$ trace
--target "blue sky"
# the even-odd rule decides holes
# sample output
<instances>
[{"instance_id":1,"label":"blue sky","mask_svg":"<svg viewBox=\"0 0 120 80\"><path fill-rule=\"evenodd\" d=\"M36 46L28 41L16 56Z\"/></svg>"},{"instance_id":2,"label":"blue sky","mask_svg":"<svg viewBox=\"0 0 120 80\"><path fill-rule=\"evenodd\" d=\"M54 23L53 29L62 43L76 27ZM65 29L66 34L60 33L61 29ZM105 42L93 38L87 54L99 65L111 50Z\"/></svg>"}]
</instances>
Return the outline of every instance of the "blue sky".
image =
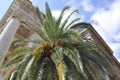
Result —
<instances>
[{"instance_id":1,"label":"blue sky","mask_svg":"<svg viewBox=\"0 0 120 80\"><path fill-rule=\"evenodd\" d=\"M30 0L35 6L39 6L39 8L43 11L45 10L45 6L44 5L46 1L48 2L54 16L57 17L60 13L61 9L65 6L70 6L72 10L73 9L78 9L80 14L72 16L75 18L76 17L80 17L81 19L81 21L83 21L91 23L93 26L98 32L110 47L114 52L115 57L120 61L120 50L119 52L120 46L120 0ZM0 4L0 20L4 14L9 6L10 4L13 0L2 0Z\"/></svg>"}]
</instances>

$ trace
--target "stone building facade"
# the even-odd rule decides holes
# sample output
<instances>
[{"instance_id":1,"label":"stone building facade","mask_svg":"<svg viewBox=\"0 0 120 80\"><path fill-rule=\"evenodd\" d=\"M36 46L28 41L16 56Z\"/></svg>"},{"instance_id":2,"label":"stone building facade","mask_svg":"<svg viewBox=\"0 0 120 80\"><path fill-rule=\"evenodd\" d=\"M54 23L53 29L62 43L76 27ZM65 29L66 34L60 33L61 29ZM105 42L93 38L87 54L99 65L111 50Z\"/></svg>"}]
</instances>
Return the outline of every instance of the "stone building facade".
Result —
<instances>
[{"instance_id":1,"label":"stone building facade","mask_svg":"<svg viewBox=\"0 0 120 80\"><path fill-rule=\"evenodd\" d=\"M37 19L35 15L35 8L29 0L13 0L13 1L5 15L3 17L1 21L0 22L0 55L4 55L5 54L10 50L15 48L19 46L23 46L28 44L23 44L14 46L10 46L12 42L13 41L19 39L40 39L39 37L28 28L26 27L22 24L19 22L22 20L26 21L32 25L34 25L34 26L39 28L39 24ZM81 30L80 33L82 36L87 38L91 39L96 46L102 51L107 58L108 61L110 65L111 71L106 72L106 80L120 80L120 64L117 60L113 55L113 52L101 37L92 26L93 25L88 24L86 25L90 27L87 29ZM0 59L0 66L3 63L4 59ZM0 80L2 79L2 75L0 78ZM85 25L83 24L83 26L87 26ZM34 44L30 44L28 45L32 45Z\"/></svg>"}]
</instances>

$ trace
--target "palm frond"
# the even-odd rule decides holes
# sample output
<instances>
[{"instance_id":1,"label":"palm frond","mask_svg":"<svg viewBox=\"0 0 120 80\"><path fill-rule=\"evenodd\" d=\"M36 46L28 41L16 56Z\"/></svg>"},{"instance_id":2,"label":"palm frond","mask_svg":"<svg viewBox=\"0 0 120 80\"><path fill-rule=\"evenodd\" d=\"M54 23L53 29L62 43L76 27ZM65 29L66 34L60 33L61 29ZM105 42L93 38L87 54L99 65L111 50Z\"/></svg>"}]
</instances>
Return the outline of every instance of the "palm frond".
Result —
<instances>
[{"instance_id":1,"label":"palm frond","mask_svg":"<svg viewBox=\"0 0 120 80\"><path fill-rule=\"evenodd\" d=\"M78 10L73 10L68 16L62 24L60 29L60 33L62 33L63 29L64 30L69 19L74 13L78 12Z\"/></svg>"},{"instance_id":2,"label":"palm frond","mask_svg":"<svg viewBox=\"0 0 120 80\"><path fill-rule=\"evenodd\" d=\"M31 62L33 56L31 55L27 55L24 59L22 64L21 64L17 74L16 80L23 80L27 77L26 73L29 71L26 69L29 69L27 68L31 66L29 65L33 62Z\"/></svg>"},{"instance_id":3,"label":"palm frond","mask_svg":"<svg viewBox=\"0 0 120 80\"><path fill-rule=\"evenodd\" d=\"M54 37L53 36L51 27L47 21L44 21L43 28L44 31L46 35L49 40L50 43L53 43L54 41Z\"/></svg>"},{"instance_id":4,"label":"palm frond","mask_svg":"<svg viewBox=\"0 0 120 80\"><path fill-rule=\"evenodd\" d=\"M15 57L11 59L11 60L6 63L1 66L3 67L7 67L20 62L23 60L24 56L25 55L22 55Z\"/></svg>"},{"instance_id":5,"label":"palm frond","mask_svg":"<svg viewBox=\"0 0 120 80\"><path fill-rule=\"evenodd\" d=\"M16 71L12 73L9 79L10 80L16 80L17 72L18 71ZM8 80L8 79L7 78L7 80Z\"/></svg>"},{"instance_id":6,"label":"palm frond","mask_svg":"<svg viewBox=\"0 0 120 80\"><path fill-rule=\"evenodd\" d=\"M66 78L67 76L71 76L72 80L86 80L84 76L84 75L79 72L74 64L71 60L72 59L69 59L65 54L63 57L64 62L67 67L68 70L66 74Z\"/></svg>"},{"instance_id":7,"label":"palm frond","mask_svg":"<svg viewBox=\"0 0 120 80\"><path fill-rule=\"evenodd\" d=\"M85 51L84 53L84 48L81 52L79 48L79 52L82 58L88 59L93 62L99 66L103 67L101 66L103 66L107 68L109 66L106 65L106 61L104 57L103 57L98 53L91 52L87 52ZM83 52L82 53L82 51L83 51Z\"/></svg>"},{"instance_id":8,"label":"palm frond","mask_svg":"<svg viewBox=\"0 0 120 80\"><path fill-rule=\"evenodd\" d=\"M91 66L90 65L91 63L91 65L95 65L94 66L94 67L95 68L93 69L92 70L94 76L93 79L94 77L97 78L98 77L97 74L98 73L99 76L99 74L100 73L96 70L100 70L104 72L103 66L105 69L109 69L108 64L105 58L102 54L102 53L99 52L101 51L96 51L97 48L93 47L89 47L87 45L86 49L85 46L82 46L81 49L79 45L79 48L77 48L81 57L81 62L82 60L84 70L85 72L88 77L88 78L92 79L92 72L91 74L90 72L92 71L87 72L86 71L87 68L89 67L90 69ZM85 62L88 66L87 67L85 66ZM89 61L90 63L90 64L87 64ZM89 48L91 49L89 51L88 47ZM96 71L97 71L97 73L95 73ZM92 67L92 69L93 67L93 66Z\"/></svg>"},{"instance_id":9,"label":"palm frond","mask_svg":"<svg viewBox=\"0 0 120 80\"><path fill-rule=\"evenodd\" d=\"M79 55L78 57L77 53L71 45L72 48L68 47L70 48L67 48L68 54L66 54L72 57L71 59L74 63L79 72L83 73L83 71L81 67L82 64L81 63L79 59Z\"/></svg>"},{"instance_id":10,"label":"palm frond","mask_svg":"<svg viewBox=\"0 0 120 80\"><path fill-rule=\"evenodd\" d=\"M61 24L64 14L67 10L69 10L70 7L67 6L62 9L64 10L62 10L60 15L56 22L56 28L59 28Z\"/></svg>"},{"instance_id":11,"label":"palm frond","mask_svg":"<svg viewBox=\"0 0 120 80\"><path fill-rule=\"evenodd\" d=\"M100 80L100 76L101 77L99 72L99 68L95 65L92 63L89 62L91 61L85 61L85 63L83 63L83 66L85 67L83 67L86 74L88 78L88 79L93 80L93 79L98 80Z\"/></svg>"},{"instance_id":12,"label":"palm frond","mask_svg":"<svg viewBox=\"0 0 120 80\"><path fill-rule=\"evenodd\" d=\"M36 74L40 72L39 71L41 64L43 61L44 57L42 56L42 52L40 51L36 56L35 54L34 59L31 65L32 65L29 70L28 73L28 79L31 80L37 80L37 78L38 74Z\"/></svg>"},{"instance_id":13,"label":"palm frond","mask_svg":"<svg viewBox=\"0 0 120 80\"><path fill-rule=\"evenodd\" d=\"M65 30L68 30L70 28L72 28L70 27L81 19L79 18L77 18L73 20L66 26Z\"/></svg>"},{"instance_id":14,"label":"palm frond","mask_svg":"<svg viewBox=\"0 0 120 80\"><path fill-rule=\"evenodd\" d=\"M55 29L58 34L57 33L57 37L60 33L60 28L62 21L64 15L67 10L69 10L70 7L67 6L62 9L64 10L62 10L60 15L56 21L55 25Z\"/></svg>"},{"instance_id":15,"label":"palm frond","mask_svg":"<svg viewBox=\"0 0 120 80\"><path fill-rule=\"evenodd\" d=\"M50 59L46 64L46 68L43 69L45 69L43 73L43 75L42 78L43 76L42 80L59 80L58 77L58 75L55 63L51 60L53 59ZM45 76L45 74L46 74L46 75Z\"/></svg>"},{"instance_id":16,"label":"palm frond","mask_svg":"<svg viewBox=\"0 0 120 80\"><path fill-rule=\"evenodd\" d=\"M36 55L36 57L34 61L33 60L33 64L31 68L29 74L30 72L29 76L30 78L28 79L33 80L41 80L42 75L43 71L42 68L43 70L43 65L45 64L42 64L44 59L44 55L43 57L42 53L39 53L42 55Z\"/></svg>"},{"instance_id":17,"label":"palm frond","mask_svg":"<svg viewBox=\"0 0 120 80\"><path fill-rule=\"evenodd\" d=\"M43 23L43 19L41 15L42 14L37 6L36 10L36 14L39 20L39 22L42 28Z\"/></svg>"},{"instance_id":18,"label":"palm frond","mask_svg":"<svg viewBox=\"0 0 120 80\"><path fill-rule=\"evenodd\" d=\"M61 39L66 39L72 41L78 41L80 37L80 36L75 30L71 29L69 29L69 30L60 35L59 35Z\"/></svg>"},{"instance_id":19,"label":"palm frond","mask_svg":"<svg viewBox=\"0 0 120 80\"><path fill-rule=\"evenodd\" d=\"M46 4L46 17L47 21L50 26L48 26L52 28L53 24L54 26L53 17L51 11L47 2L46 2L45 6Z\"/></svg>"},{"instance_id":20,"label":"palm frond","mask_svg":"<svg viewBox=\"0 0 120 80\"><path fill-rule=\"evenodd\" d=\"M10 80L8 79L12 80L16 80L16 77L17 71L19 67L19 65L16 66L15 65L13 69L12 67L9 71L8 70L4 77L4 80Z\"/></svg>"},{"instance_id":21,"label":"palm frond","mask_svg":"<svg viewBox=\"0 0 120 80\"><path fill-rule=\"evenodd\" d=\"M41 43L40 40L29 40L25 39L24 41L24 39L20 40L22 39L13 41L11 45L13 45L20 42L22 43L25 42L31 42L36 44L40 44Z\"/></svg>"},{"instance_id":22,"label":"palm frond","mask_svg":"<svg viewBox=\"0 0 120 80\"><path fill-rule=\"evenodd\" d=\"M14 57L22 55L26 55L26 53L32 50L32 48L26 47L19 47L17 48L13 51L8 53L8 54L5 55L5 57Z\"/></svg>"}]
</instances>

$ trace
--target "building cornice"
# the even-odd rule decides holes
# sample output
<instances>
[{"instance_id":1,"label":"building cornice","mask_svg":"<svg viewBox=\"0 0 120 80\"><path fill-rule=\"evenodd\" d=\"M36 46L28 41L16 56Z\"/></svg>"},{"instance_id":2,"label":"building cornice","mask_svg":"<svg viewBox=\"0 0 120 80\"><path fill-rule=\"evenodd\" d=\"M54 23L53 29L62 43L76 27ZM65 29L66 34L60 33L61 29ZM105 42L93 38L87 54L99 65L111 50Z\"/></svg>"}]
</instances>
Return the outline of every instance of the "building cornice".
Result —
<instances>
[{"instance_id":1,"label":"building cornice","mask_svg":"<svg viewBox=\"0 0 120 80\"><path fill-rule=\"evenodd\" d=\"M29 0L13 0L13 1L5 14L2 18L0 22L0 34L3 29L4 29L5 25L10 17L12 16L10 15L15 16L16 15L15 11L18 12L15 10L22 8L20 7L24 8L25 12L27 10L33 13L33 14L30 15L34 16L35 8ZM19 9L19 11L20 11L20 10Z\"/></svg>"},{"instance_id":2,"label":"building cornice","mask_svg":"<svg viewBox=\"0 0 120 80\"><path fill-rule=\"evenodd\" d=\"M98 33L93 27L91 24L87 24L90 26L89 29L90 31L91 29L91 31L99 40L103 45L110 53L111 54L113 54L113 52L109 46L108 45Z\"/></svg>"}]
</instances>

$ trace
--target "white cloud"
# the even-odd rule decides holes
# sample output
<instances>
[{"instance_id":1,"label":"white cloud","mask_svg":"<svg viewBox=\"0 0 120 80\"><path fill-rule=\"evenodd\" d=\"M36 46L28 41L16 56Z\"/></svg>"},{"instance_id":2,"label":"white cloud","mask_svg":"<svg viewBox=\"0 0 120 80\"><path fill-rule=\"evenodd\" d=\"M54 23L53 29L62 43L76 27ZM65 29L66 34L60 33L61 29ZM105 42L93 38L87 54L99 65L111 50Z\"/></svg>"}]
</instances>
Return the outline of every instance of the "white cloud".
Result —
<instances>
[{"instance_id":1,"label":"white cloud","mask_svg":"<svg viewBox=\"0 0 120 80\"><path fill-rule=\"evenodd\" d=\"M70 7L75 7L75 8L80 4L76 2L78 1L76 0L64 0L63 1L67 3L65 4L72 6Z\"/></svg>"},{"instance_id":2,"label":"white cloud","mask_svg":"<svg viewBox=\"0 0 120 80\"><path fill-rule=\"evenodd\" d=\"M94 6L92 4L91 0L62 0L67 3L66 4L71 6L71 7L79 9L79 8L83 8L83 10L89 12L94 10Z\"/></svg>"},{"instance_id":3,"label":"white cloud","mask_svg":"<svg viewBox=\"0 0 120 80\"><path fill-rule=\"evenodd\" d=\"M110 32L115 33L116 33L116 31L120 29L119 24L120 26L120 21L119 23L120 19L120 15L117 14L120 14L120 9L119 11L120 7L119 5L119 7L115 6L114 6L113 10L112 8L108 11L107 11L103 9L99 10L90 18L93 20L97 22L98 24L99 25L109 33L112 33Z\"/></svg>"},{"instance_id":4,"label":"white cloud","mask_svg":"<svg viewBox=\"0 0 120 80\"><path fill-rule=\"evenodd\" d=\"M52 10L52 15L57 19L59 16L61 12L61 10Z\"/></svg>"},{"instance_id":5,"label":"white cloud","mask_svg":"<svg viewBox=\"0 0 120 80\"><path fill-rule=\"evenodd\" d=\"M81 5L82 6L84 10L90 12L88 11L93 11L94 9L94 8L90 0L82 0Z\"/></svg>"},{"instance_id":6,"label":"white cloud","mask_svg":"<svg viewBox=\"0 0 120 80\"><path fill-rule=\"evenodd\" d=\"M120 57L119 51L120 47L120 0L116 0L111 4L113 5L110 5L108 10L102 8L98 10L92 15L91 20L93 23L92 23L93 25L104 39L105 39L111 48L114 52L114 54L117 58L118 56Z\"/></svg>"},{"instance_id":7,"label":"white cloud","mask_svg":"<svg viewBox=\"0 0 120 80\"><path fill-rule=\"evenodd\" d=\"M120 32L118 32L114 37L115 40L119 42L120 42Z\"/></svg>"}]
</instances>

